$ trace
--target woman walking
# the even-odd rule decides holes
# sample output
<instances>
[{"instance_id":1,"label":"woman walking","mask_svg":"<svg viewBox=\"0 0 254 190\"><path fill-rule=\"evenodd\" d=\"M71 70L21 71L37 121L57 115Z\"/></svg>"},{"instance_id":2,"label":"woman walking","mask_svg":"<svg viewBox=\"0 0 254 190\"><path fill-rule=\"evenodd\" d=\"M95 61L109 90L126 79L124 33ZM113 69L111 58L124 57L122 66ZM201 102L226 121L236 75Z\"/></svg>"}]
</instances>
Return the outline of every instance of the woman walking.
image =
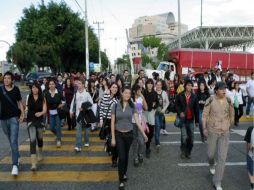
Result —
<instances>
[{"instance_id":1,"label":"woman walking","mask_svg":"<svg viewBox=\"0 0 254 190\"><path fill-rule=\"evenodd\" d=\"M143 127L144 125L146 128L146 122L144 119L143 114L143 110L146 111L147 109L147 104L145 99L141 91L142 90L140 86L139 85L135 85L132 90L132 100L134 104L136 111L137 109L139 123L142 125L144 132L145 131L149 130L147 127L147 129ZM142 135L139 131L136 123L134 117L132 121L133 127L134 138L133 141L133 148L134 166L137 167L143 162L143 151L144 141L143 143Z\"/></svg>"},{"instance_id":2,"label":"woman walking","mask_svg":"<svg viewBox=\"0 0 254 190\"><path fill-rule=\"evenodd\" d=\"M207 86L205 81L201 81L198 85L197 97L199 105L199 121L203 120L202 119L202 115L204 107L205 104L207 99L210 97L209 90ZM204 137L202 122L199 122L199 128L201 137L201 141L204 142L205 140L205 135Z\"/></svg>"},{"instance_id":3,"label":"woman walking","mask_svg":"<svg viewBox=\"0 0 254 190\"><path fill-rule=\"evenodd\" d=\"M116 83L112 83L110 86L110 94L104 94L103 98L101 102L100 109L100 126L105 125L105 127L109 129L109 131L107 131L108 135L107 134L106 144L108 147L107 141L110 139L108 139L111 135L111 109L114 104L116 104L119 97L119 88ZM110 149L112 156L112 167L117 167L117 159L118 157L116 147L113 147L111 151Z\"/></svg>"},{"instance_id":4,"label":"woman walking","mask_svg":"<svg viewBox=\"0 0 254 190\"><path fill-rule=\"evenodd\" d=\"M146 133L148 137L148 140L146 144L146 157L149 158L150 158L151 148L150 150L150 145L153 137L155 125L155 113L158 103L158 97L156 92L154 89L154 84L153 79L148 79L146 83L146 89L143 94L145 99L147 103L147 111L144 112L144 114L146 118L148 124L149 132Z\"/></svg>"},{"instance_id":5,"label":"woman walking","mask_svg":"<svg viewBox=\"0 0 254 190\"><path fill-rule=\"evenodd\" d=\"M74 94L74 88L73 86L70 78L67 78L65 82L65 86L63 91L63 95L66 101L66 104L69 111L71 103L71 102L73 98ZM75 122L74 124L73 119L70 118L70 114L67 114L67 118L68 130L73 130L75 127Z\"/></svg>"},{"instance_id":6,"label":"woman walking","mask_svg":"<svg viewBox=\"0 0 254 190\"><path fill-rule=\"evenodd\" d=\"M49 83L49 90L45 95L49 112L49 117L50 129L55 136L56 134L57 147L60 148L61 146L61 135L62 137L61 130L61 126L59 114L59 109L62 109L64 105L63 97L61 93L56 89L56 83L54 80L50 80Z\"/></svg>"},{"instance_id":7,"label":"woman walking","mask_svg":"<svg viewBox=\"0 0 254 190\"><path fill-rule=\"evenodd\" d=\"M34 171L37 169L37 158L39 162L43 159L42 155L43 141L43 116L46 114L47 110L46 101L44 97L43 96L41 88L39 83L34 83L32 86L30 95L28 95L27 102L27 113L28 133L30 141L31 164L31 170ZM36 155L36 140L38 144L38 158Z\"/></svg>"},{"instance_id":8,"label":"woman walking","mask_svg":"<svg viewBox=\"0 0 254 190\"><path fill-rule=\"evenodd\" d=\"M124 87L121 99L117 104L113 105L112 109L111 122L112 143L112 147L117 146L117 149L119 157L118 168L119 182L119 189L124 189L125 184L124 183L127 179L126 173L127 175L128 162L130 146L131 146L133 139L133 131L132 118L133 116L138 127L144 138L145 142L147 142L147 137L139 121L137 111L132 101L131 100L131 89L128 87Z\"/></svg>"},{"instance_id":9,"label":"woman walking","mask_svg":"<svg viewBox=\"0 0 254 190\"><path fill-rule=\"evenodd\" d=\"M169 105L169 102L167 93L163 90L162 89L163 84L162 80L158 80L156 83L156 90L158 98L158 106L155 115L155 143L157 150L158 151L159 151L160 145L160 133L165 135L168 134L168 133L165 128L164 122L165 116L164 117L165 112Z\"/></svg>"}]
</instances>

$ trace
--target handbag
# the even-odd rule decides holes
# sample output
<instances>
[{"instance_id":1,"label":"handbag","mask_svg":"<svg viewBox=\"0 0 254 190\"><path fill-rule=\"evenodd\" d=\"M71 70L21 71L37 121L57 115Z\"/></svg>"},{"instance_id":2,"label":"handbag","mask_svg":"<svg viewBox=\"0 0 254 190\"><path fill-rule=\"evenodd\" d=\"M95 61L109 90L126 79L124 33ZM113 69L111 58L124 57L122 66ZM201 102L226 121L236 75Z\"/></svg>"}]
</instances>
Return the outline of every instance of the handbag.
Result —
<instances>
[{"instance_id":1,"label":"handbag","mask_svg":"<svg viewBox=\"0 0 254 190\"><path fill-rule=\"evenodd\" d=\"M108 106L108 110L107 110L105 119L104 120L101 128L99 134L99 136L101 140L105 140L108 135L110 131L109 128L110 130L110 125L112 124L108 124L107 115L108 117L109 110L111 106L114 102L113 100L112 103ZM117 104L115 104L115 116L116 114L116 110Z\"/></svg>"},{"instance_id":2,"label":"handbag","mask_svg":"<svg viewBox=\"0 0 254 190\"><path fill-rule=\"evenodd\" d=\"M182 122L181 124L181 119L177 114L175 121L174 122L174 126L178 128L181 128Z\"/></svg>"}]
</instances>

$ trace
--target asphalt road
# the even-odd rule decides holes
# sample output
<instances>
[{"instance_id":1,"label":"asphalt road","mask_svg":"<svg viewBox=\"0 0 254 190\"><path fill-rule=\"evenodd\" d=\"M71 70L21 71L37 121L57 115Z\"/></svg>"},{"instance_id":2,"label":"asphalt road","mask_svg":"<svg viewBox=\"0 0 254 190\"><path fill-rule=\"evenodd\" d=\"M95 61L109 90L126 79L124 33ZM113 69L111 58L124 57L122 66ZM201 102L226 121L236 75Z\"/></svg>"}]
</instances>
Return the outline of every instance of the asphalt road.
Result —
<instances>
[{"instance_id":1,"label":"asphalt road","mask_svg":"<svg viewBox=\"0 0 254 190\"><path fill-rule=\"evenodd\" d=\"M74 146L74 134L65 134L64 137L68 137L70 141L63 142L64 146L71 146L70 150L45 151L45 156L53 159L56 157L60 158L60 163L44 163L40 164L37 173L30 172L30 165L28 161L22 162L21 171L32 176L28 181L23 181L22 174L20 174L21 180L10 177L11 164L2 160L11 155L8 142L1 129L0 130L0 177L5 176L6 181L0 179L0 190L15 189L29 190L30 189L60 189L67 190L71 189L76 190L80 189L91 190L110 190L117 189L117 172L110 165L110 161L103 149L95 150L95 146L100 146L104 144L96 140L98 138L96 133L91 135L95 140L91 144L91 151L84 150L81 154L77 155L71 150ZM180 137L179 130L169 123L166 129L172 133L166 136L161 137L162 146L160 152L156 153L153 146L153 151L150 159L145 159L143 165L136 169L132 163L132 154L130 154L129 169L128 174L129 180L126 187L127 190L166 190L170 189L175 190L195 190L212 189L211 177L206 162L207 143L200 143L200 137L197 130L195 136L195 143L191 159L189 160L182 160L179 156L179 143ZM249 190L249 185L245 162L245 144L243 141L243 135L248 127L254 123L241 123L239 127L235 128L231 133L229 150L227 163L232 165L226 167L223 183L224 190ZM67 159L71 157L88 158L101 157L104 163L86 163L82 164L75 161L68 163ZM29 145L26 141L28 138L26 127L22 126L20 129L20 134L19 143L23 145ZM45 147L55 146L55 142L49 141L45 141ZM29 157L28 149L21 152L22 157ZM49 140L54 137L48 132L43 136ZM87 180L84 176L85 172L88 175ZM37 175L41 178L38 183ZM54 174L57 176L50 176L56 172L61 172ZM64 159L67 163L61 164ZM78 174L73 176L73 172Z\"/></svg>"},{"instance_id":2,"label":"asphalt road","mask_svg":"<svg viewBox=\"0 0 254 190\"><path fill-rule=\"evenodd\" d=\"M110 159L103 150L103 142L99 141L97 133L91 134L91 141L89 149L83 149L80 154L76 154L73 150L75 142L75 131L71 132L65 132L63 141L63 145L61 149L56 149L53 135L47 131L44 135L44 152L45 160L38 165L38 171L34 173L30 171L29 156L29 146L27 129L24 123L20 128L19 142L20 146L22 159L21 171L19 178L13 178L10 174L11 168L9 144L0 126L0 190L7 190L11 189L20 190L45 190L43 189L52 190L71 190L113 190L118 189L117 173L116 169L111 168ZM132 151L130 151L130 156L128 174L129 180L126 186L126 190L209 190L213 189L211 181L212 177L209 173L209 169L207 165L207 144L200 142L200 136L197 129L195 135L195 144L193 150L191 160L183 160L179 157L180 137L180 133L179 129L175 128L172 123L168 123L167 128L171 135L161 136L161 150L157 154L153 145L151 159L145 159L143 165L137 168L133 167ZM231 131L230 144L224 178L222 185L225 190L249 190L249 183L245 163L245 142L243 142L244 135L248 126L253 126L253 122L242 122L239 127L235 128ZM22 97L26 97L27 91L22 93Z\"/></svg>"}]
</instances>

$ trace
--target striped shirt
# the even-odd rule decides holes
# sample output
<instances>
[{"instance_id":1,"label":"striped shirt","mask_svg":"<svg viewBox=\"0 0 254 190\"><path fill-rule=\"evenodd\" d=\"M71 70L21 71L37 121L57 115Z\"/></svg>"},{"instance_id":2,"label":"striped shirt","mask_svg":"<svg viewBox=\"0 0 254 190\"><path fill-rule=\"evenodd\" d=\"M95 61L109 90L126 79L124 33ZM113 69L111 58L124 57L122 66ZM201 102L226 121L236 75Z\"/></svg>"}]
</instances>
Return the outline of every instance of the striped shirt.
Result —
<instances>
[{"instance_id":1,"label":"striped shirt","mask_svg":"<svg viewBox=\"0 0 254 190\"><path fill-rule=\"evenodd\" d=\"M113 105L113 104L117 103L117 99L114 97L115 98L111 98L110 94L104 94L104 95L101 102L100 107L100 121L103 121L104 118L111 119L111 109Z\"/></svg>"}]
</instances>

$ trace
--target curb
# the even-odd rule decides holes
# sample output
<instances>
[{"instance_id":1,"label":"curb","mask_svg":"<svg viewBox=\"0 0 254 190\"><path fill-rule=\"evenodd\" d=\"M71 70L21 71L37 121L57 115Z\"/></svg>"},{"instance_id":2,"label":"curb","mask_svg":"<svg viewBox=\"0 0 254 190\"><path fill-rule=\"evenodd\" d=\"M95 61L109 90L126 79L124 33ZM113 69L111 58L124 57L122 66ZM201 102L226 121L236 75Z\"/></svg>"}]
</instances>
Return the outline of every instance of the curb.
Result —
<instances>
[{"instance_id":1,"label":"curb","mask_svg":"<svg viewBox=\"0 0 254 190\"><path fill-rule=\"evenodd\" d=\"M175 113L174 115L169 114L171 115L166 114L165 116L166 122L174 122L176 117ZM240 121L245 122L253 122L254 124L254 116L252 116L248 118L246 116L242 116L240 120Z\"/></svg>"}]
</instances>

